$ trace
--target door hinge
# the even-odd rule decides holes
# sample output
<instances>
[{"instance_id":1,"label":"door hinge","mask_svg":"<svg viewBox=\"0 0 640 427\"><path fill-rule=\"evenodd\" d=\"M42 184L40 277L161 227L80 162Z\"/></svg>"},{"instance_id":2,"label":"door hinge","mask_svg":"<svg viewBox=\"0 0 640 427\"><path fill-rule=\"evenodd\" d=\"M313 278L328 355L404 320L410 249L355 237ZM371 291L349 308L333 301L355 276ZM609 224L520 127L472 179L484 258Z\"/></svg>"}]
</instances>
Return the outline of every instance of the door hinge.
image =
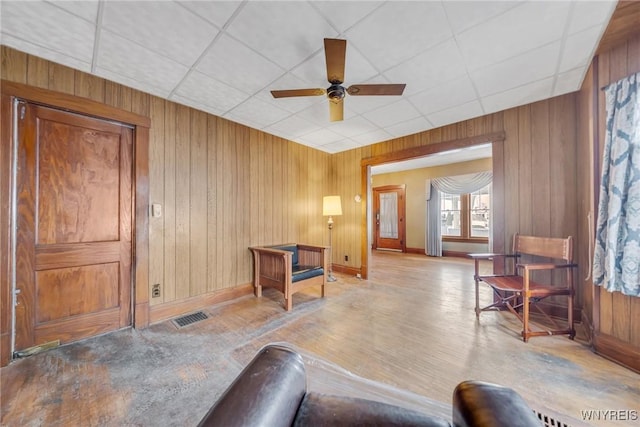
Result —
<instances>
[{"instance_id":1,"label":"door hinge","mask_svg":"<svg viewBox=\"0 0 640 427\"><path fill-rule=\"evenodd\" d=\"M19 107L20 111L19 115L20 119L21 120L23 120L25 118L26 110L26 105L22 103L21 103Z\"/></svg>"},{"instance_id":2,"label":"door hinge","mask_svg":"<svg viewBox=\"0 0 640 427\"><path fill-rule=\"evenodd\" d=\"M19 289L15 289L14 292L14 299L13 297L14 306L20 305L19 304L18 300L18 296L21 292L21 290Z\"/></svg>"}]
</instances>

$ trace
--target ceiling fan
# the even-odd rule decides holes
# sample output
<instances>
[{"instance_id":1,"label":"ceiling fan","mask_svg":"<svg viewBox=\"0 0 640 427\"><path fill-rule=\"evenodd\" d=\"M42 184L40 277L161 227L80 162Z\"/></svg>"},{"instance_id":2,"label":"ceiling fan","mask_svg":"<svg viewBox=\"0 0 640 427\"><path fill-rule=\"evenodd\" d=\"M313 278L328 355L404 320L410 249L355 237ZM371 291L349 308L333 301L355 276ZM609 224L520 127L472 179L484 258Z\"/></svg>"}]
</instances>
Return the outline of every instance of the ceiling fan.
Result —
<instances>
[{"instance_id":1,"label":"ceiling fan","mask_svg":"<svg viewBox=\"0 0 640 427\"><path fill-rule=\"evenodd\" d=\"M275 98L327 95L329 100L330 114L330 121L343 121L344 106L343 101L346 93L353 96L378 95L402 95L406 84L360 84L352 85L346 88L342 85L344 81L345 58L346 54L346 40L325 38L324 43L327 72L327 78L331 86L326 89L317 88L305 89L279 90L272 90L271 94Z\"/></svg>"}]
</instances>

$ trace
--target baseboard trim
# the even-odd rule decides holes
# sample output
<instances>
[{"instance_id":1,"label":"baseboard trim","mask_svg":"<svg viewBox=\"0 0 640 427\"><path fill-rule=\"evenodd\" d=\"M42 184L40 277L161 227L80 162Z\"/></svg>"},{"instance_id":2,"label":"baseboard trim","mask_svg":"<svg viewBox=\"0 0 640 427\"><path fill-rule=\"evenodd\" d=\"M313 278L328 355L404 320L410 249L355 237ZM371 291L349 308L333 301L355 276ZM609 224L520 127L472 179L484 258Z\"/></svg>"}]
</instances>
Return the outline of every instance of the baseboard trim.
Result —
<instances>
[{"instance_id":1,"label":"baseboard trim","mask_svg":"<svg viewBox=\"0 0 640 427\"><path fill-rule=\"evenodd\" d=\"M612 336L603 334L595 333L593 339L594 349L596 353L637 373L640 373L640 347L637 347L622 341Z\"/></svg>"},{"instance_id":2,"label":"baseboard trim","mask_svg":"<svg viewBox=\"0 0 640 427\"><path fill-rule=\"evenodd\" d=\"M340 273L349 275L354 276L361 274L361 268L354 267L341 265L339 264L332 264L332 271Z\"/></svg>"},{"instance_id":3,"label":"baseboard trim","mask_svg":"<svg viewBox=\"0 0 640 427\"><path fill-rule=\"evenodd\" d=\"M587 314L583 309L581 312L581 322L583 326L583 329L586 335L587 342L591 345L593 345L593 337L594 333L592 324L590 319Z\"/></svg>"},{"instance_id":4,"label":"baseboard trim","mask_svg":"<svg viewBox=\"0 0 640 427\"><path fill-rule=\"evenodd\" d=\"M461 252L457 251L443 250L442 253L443 256L448 257L468 258L468 252Z\"/></svg>"},{"instance_id":5,"label":"baseboard trim","mask_svg":"<svg viewBox=\"0 0 640 427\"><path fill-rule=\"evenodd\" d=\"M253 285L251 283L235 287L216 291L201 295L184 299L151 306L149 312L149 319L151 324L159 322L205 308L209 306L228 301L244 296L249 295L253 293Z\"/></svg>"},{"instance_id":6,"label":"baseboard trim","mask_svg":"<svg viewBox=\"0 0 640 427\"><path fill-rule=\"evenodd\" d=\"M425 255L425 249L423 248L413 248L407 247L406 249L406 253L417 254Z\"/></svg>"}]
</instances>

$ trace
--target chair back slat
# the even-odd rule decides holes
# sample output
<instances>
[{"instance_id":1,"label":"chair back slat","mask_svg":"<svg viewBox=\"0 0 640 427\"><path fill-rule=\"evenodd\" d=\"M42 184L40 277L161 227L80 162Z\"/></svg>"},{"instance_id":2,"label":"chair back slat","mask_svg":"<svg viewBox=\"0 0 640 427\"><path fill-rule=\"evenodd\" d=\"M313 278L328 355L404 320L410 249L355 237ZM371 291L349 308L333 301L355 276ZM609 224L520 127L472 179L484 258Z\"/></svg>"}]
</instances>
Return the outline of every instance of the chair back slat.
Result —
<instances>
[{"instance_id":1,"label":"chair back slat","mask_svg":"<svg viewBox=\"0 0 640 427\"><path fill-rule=\"evenodd\" d=\"M571 236L564 238L557 238L530 236L515 234L513 244L513 253L528 254L538 256L558 259L562 259L568 262L573 262L573 240Z\"/></svg>"}]
</instances>

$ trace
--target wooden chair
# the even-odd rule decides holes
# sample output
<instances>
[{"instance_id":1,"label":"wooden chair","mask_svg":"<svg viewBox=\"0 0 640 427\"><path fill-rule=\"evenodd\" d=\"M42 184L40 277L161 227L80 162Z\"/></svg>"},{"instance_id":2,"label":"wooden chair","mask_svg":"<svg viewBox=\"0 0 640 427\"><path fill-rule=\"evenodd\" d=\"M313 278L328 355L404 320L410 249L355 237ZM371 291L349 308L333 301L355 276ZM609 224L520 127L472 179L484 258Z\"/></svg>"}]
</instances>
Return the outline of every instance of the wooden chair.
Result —
<instances>
[{"instance_id":1,"label":"wooden chair","mask_svg":"<svg viewBox=\"0 0 640 427\"><path fill-rule=\"evenodd\" d=\"M468 255L475 261L475 309L478 319L482 311L507 309L523 322L522 338L526 343L531 336L557 335L567 334L571 340L575 335L573 323L574 268L578 266L573 263L573 240L571 236L564 238L553 238L515 235L513 239L513 249L511 254L501 254L489 253ZM567 296L567 327L563 328L536 304L550 296ZM504 274L480 275L480 260L495 259L503 258ZM530 315L531 307L535 307L555 328L532 331L530 327ZM494 303L480 309L479 302L479 282L484 282L492 288L494 296ZM562 271L560 284L553 284L554 271ZM524 258L543 257L545 262L541 262L536 258L536 262L521 262ZM542 271L550 271L543 276L539 273Z\"/></svg>"},{"instance_id":2,"label":"wooden chair","mask_svg":"<svg viewBox=\"0 0 640 427\"><path fill-rule=\"evenodd\" d=\"M257 297L262 297L262 287L274 287L284 294L285 309L289 312L292 308L293 294L308 287L320 285L321 291L321 296L325 297L325 288L329 268L328 247L318 246L290 243L282 245L266 246L255 246L249 248L254 256L254 292Z\"/></svg>"}]
</instances>

